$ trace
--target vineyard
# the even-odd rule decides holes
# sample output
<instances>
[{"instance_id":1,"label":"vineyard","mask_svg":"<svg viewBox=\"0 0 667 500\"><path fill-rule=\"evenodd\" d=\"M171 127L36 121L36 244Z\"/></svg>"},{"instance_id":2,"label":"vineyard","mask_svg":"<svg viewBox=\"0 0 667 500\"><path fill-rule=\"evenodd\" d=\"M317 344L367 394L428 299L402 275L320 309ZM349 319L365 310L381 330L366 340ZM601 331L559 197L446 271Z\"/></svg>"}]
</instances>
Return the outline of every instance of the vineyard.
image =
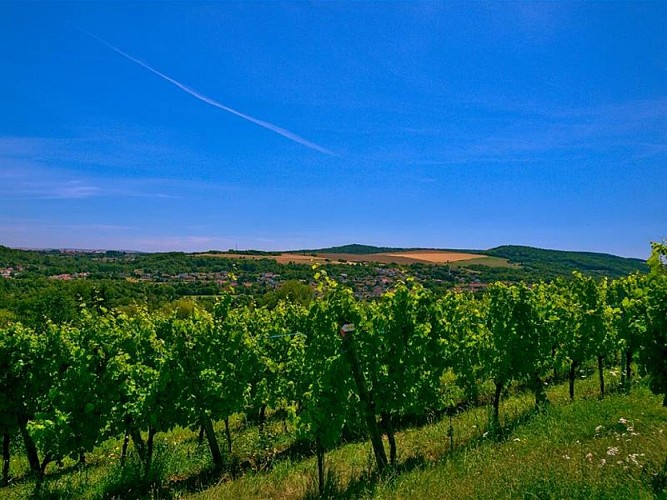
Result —
<instances>
[{"instance_id":1,"label":"vineyard","mask_svg":"<svg viewBox=\"0 0 667 500\"><path fill-rule=\"evenodd\" d=\"M515 393L530 398L536 410L550 406L548 389L565 380L569 400L576 400L581 371L594 366L600 399L608 397L609 386L604 374L611 368L619 370L621 388L628 391L638 376L667 404L667 246L654 244L648 274L633 274L610 281L575 273L569 278L531 285L494 283L482 294L451 292L436 295L409 278L375 301L360 300L320 269L315 269L316 297L308 306L284 300L272 307L236 302L232 293L222 296L210 310L182 306L168 312L150 312L141 306L109 311L101 303L82 304L78 320L64 323L45 322L35 329L16 321L0 326L0 429L3 435L3 487L30 478L38 488L68 467L85 467L87 456L113 439L121 443L117 470L139 466L141 480L149 479L156 465L156 436L179 429L191 429L208 448L211 477L239 474L257 464L231 463L229 458L240 437L239 421L256 426L261 449L276 448L271 434L277 424L289 435L292 449L316 456L314 490L324 495L328 487L327 454L338 452L342 442L370 441L373 469L380 475L400 469L398 430L428 422L441 422L445 441L453 436L451 415L473 414L488 403L487 433L502 435L502 400ZM24 454L27 470L13 471L14 454ZM137 495L126 490L111 494L120 497Z\"/></svg>"}]
</instances>

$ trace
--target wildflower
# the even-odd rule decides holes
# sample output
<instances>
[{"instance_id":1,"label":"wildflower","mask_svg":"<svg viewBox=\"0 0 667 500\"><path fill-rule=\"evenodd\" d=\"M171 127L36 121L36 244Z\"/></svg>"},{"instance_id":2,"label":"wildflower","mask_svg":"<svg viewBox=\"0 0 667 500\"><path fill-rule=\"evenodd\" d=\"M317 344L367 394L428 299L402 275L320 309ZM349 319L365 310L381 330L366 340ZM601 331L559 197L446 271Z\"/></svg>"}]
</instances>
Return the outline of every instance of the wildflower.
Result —
<instances>
[{"instance_id":1,"label":"wildflower","mask_svg":"<svg viewBox=\"0 0 667 500\"><path fill-rule=\"evenodd\" d=\"M606 463L606 459L602 458L604 459L601 459L599 466L601 467L605 465Z\"/></svg>"},{"instance_id":2,"label":"wildflower","mask_svg":"<svg viewBox=\"0 0 667 500\"><path fill-rule=\"evenodd\" d=\"M562 458L566 460L570 460L571 457L570 456L566 454L567 455L563 455Z\"/></svg>"},{"instance_id":3,"label":"wildflower","mask_svg":"<svg viewBox=\"0 0 667 500\"><path fill-rule=\"evenodd\" d=\"M614 456L618 454L618 447L609 447L607 450L607 455L612 456Z\"/></svg>"},{"instance_id":4,"label":"wildflower","mask_svg":"<svg viewBox=\"0 0 667 500\"><path fill-rule=\"evenodd\" d=\"M597 434L600 433L603 428L603 426L602 425L598 425L595 429L595 433Z\"/></svg>"},{"instance_id":5,"label":"wildflower","mask_svg":"<svg viewBox=\"0 0 667 500\"><path fill-rule=\"evenodd\" d=\"M520 439L520 438L517 437L516 439L515 437L513 441L518 442L522 441Z\"/></svg>"},{"instance_id":6,"label":"wildflower","mask_svg":"<svg viewBox=\"0 0 667 500\"><path fill-rule=\"evenodd\" d=\"M619 423L625 425L628 421L628 420L622 417L620 418L619 419Z\"/></svg>"},{"instance_id":7,"label":"wildflower","mask_svg":"<svg viewBox=\"0 0 667 500\"><path fill-rule=\"evenodd\" d=\"M593 455L590 451L589 453L587 453L585 457L587 461L592 462Z\"/></svg>"}]
</instances>

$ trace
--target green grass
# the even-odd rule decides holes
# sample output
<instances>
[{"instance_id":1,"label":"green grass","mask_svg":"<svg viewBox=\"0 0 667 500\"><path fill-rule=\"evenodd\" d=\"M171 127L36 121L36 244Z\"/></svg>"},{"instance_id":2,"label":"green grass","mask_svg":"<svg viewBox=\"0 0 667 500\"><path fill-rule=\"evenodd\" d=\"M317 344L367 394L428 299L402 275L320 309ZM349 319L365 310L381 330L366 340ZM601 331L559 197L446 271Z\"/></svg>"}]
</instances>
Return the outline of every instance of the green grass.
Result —
<instances>
[{"instance_id":1,"label":"green grass","mask_svg":"<svg viewBox=\"0 0 667 500\"><path fill-rule=\"evenodd\" d=\"M376 498L541 498L651 498L657 493L660 479L653 476L662 471L667 452L667 412L659 406L660 401L641 391L629 396L612 396L600 402L589 400L550 408L516 429L501 443L482 443L403 475L381 481L364 496Z\"/></svg>"},{"instance_id":2,"label":"green grass","mask_svg":"<svg viewBox=\"0 0 667 500\"><path fill-rule=\"evenodd\" d=\"M667 498L667 408L661 407L661 399L640 386L634 387L630 394L612 393L603 400L598 399L597 378L577 380L575 403L569 401L566 384L550 387L547 392L552 403L539 413L534 410L532 395L515 393L501 404L501 431L499 436L487 431L488 411L486 407L474 408L453 417L454 449L449 449L448 418L420 428L409 428L397 433L398 465L380 477L375 472L372 452L369 443L348 443L326 454L326 465L329 471L327 489L331 498L457 498ZM239 416L232 423L234 434L234 453L227 457L229 471L220 476L212 474L207 445L198 446L196 432L181 428L159 436L155 470L149 481L141 479L139 464L130 461L122 471L118 464L120 441L110 441L88 456L89 464L81 469L67 462L64 469L51 468L41 492L35 494L34 483L20 477L25 469L24 459L18 456L12 463L12 472L19 477L13 485L0 491L1 498L168 498L227 499L266 498L299 499L316 497L315 458L285 453L293 443L292 433L278 420L268 421L266 437L262 442L256 427L245 425ZM221 446L225 444L223 425L217 428Z\"/></svg>"},{"instance_id":3,"label":"green grass","mask_svg":"<svg viewBox=\"0 0 667 500\"><path fill-rule=\"evenodd\" d=\"M332 475L330 486L332 498L608 498L665 498L664 486L667 472L664 468L667 455L667 409L661 407L661 400L640 387L628 395L614 393L601 402L597 397L597 379L577 382L578 400L569 403L565 385L548 390L553 404L539 414L534 412L532 398L526 394L510 398L500 407L504 432L499 440L486 432L487 410L481 407L453 417L455 448L450 451L447 435L448 419L419 429L404 430L397 435L399 457L397 469L379 477L373 472L372 453L368 444L347 444L327 454L327 464ZM315 462L312 458L295 463L281 463L268 473L254 474L210 488L193 496L198 499L269 498L302 498L311 496L315 488L314 476Z\"/></svg>"}]
</instances>

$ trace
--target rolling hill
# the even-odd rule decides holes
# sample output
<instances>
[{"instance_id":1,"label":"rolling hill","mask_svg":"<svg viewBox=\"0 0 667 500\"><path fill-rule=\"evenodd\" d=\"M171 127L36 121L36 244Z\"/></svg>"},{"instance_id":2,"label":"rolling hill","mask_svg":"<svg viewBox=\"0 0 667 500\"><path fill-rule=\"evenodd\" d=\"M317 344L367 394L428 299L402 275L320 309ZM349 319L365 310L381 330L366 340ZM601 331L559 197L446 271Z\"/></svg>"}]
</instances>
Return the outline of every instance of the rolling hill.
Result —
<instances>
[{"instance_id":1,"label":"rolling hill","mask_svg":"<svg viewBox=\"0 0 667 500\"><path fill-rule=\"evenodd\" d=\"M568 274L573 271L579 271L591 274L615 277L634 272L647 272L646 262L636 258L628 258L602 253L554 250L515 245L498 246L487 250L465 249L439 249L380 247L358 244L350 244L335 247L287 252L302 254L336 256L337 254L346 255L373 256L406 254L444 252L462 255L467 254L479 254L479 259L457 259L457 265L473 266L477 265L498 266L503 262L519 266L528 272L543 273L547 278L559 274ZM364 260L376 260L371 257Z\"/></svg>"}]
</instances>

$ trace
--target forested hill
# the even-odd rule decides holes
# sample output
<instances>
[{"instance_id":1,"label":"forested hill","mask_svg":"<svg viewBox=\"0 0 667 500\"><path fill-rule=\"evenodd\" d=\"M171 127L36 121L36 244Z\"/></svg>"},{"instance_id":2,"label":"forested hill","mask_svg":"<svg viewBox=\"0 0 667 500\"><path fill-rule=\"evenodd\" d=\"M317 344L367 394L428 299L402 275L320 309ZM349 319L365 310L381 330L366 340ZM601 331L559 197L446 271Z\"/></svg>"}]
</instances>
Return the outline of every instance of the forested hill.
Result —
<instances>
[{"instance_id":1,"label":"forested hill","mask_svg":"<svg viewBox=\"0 0 667 500\"><path fill-rule=\"evenodd\" d=\"M632 258L626 258L608 254L588 252L566 251L542 249L526 246L505 245L483 251L487 255L505 258L512 263L518 264L528 271L533 271L547 275L554 273L563 274L577 270L589 274L596 274L614 277L625 275L636 271L645 272L649 269L644 260Z\"/></svg>"},{"instance_id":2,"label":"forested hill","mask_svg":"<svg viewBox=\"0 0 667 500\"><path fill-rule=\"evenodd\" d=\"M519 265L522 269L521 274L527 279L550 279L560 276L567 276L573 271L579 271L588 274L615 278L635 272L646 272L648 268L644 260L633 258L627 258L603 253L554 250L515 245L505 245L486 250L470 249L432 249L468 253L472 253L508 259L511 263ZM298 253L329 254L346 254L363 255L424 250L424 248L379 247L375 246L358 244L351 244L321 249L302 250ZM497 279L513 279L516 272L499 269L495 270L485 269L484 272L494 272L498 273ZM505 276L508 272L511 276Z\"/></svg>"},{"instance_id":3,"label":"forested hill","mask_svg":"<svg viewBox=\"0 0 667 500\"><path fill-rule=\"evenodd\" d=\"M288 251L285 253L303 253L326 254L341 254L364 255L404 251L408 249L395 247L380 247L369 245L358 244L351 244L318 249Z\"/></svg>"}]
</instances>

